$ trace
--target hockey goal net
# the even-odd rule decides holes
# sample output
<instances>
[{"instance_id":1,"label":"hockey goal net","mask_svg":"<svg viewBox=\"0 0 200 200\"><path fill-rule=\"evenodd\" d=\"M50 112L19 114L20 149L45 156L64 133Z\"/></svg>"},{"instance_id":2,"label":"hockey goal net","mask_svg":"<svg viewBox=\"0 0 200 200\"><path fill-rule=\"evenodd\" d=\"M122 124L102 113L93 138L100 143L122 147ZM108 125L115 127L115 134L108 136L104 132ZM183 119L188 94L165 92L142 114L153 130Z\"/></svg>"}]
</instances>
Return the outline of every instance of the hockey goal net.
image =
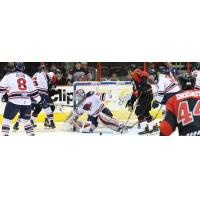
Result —
<instances>
[{"instance_id":1,"label":"hockey goal net","mask_svg":"<svg viewBox=\"0 0 200 200\"><path fill-rule=\"evenodd\" d=\"M87 92L91 91L100 92L111 93L111 98L105 101L105 106L110 109L113 114L115 118L121 121L125 121L129 118L130 113L127 108L125 108L126 103L131 97L132 89L132 85L130 81L109 81L97 82L94 81L90 82L77 82L73 83L74 105L76 105L76 97L75 95L77 90L82 89L87 93ZM80 119L85 120L87 119L87 115L84 114ZM134 113L131 117L130 122L134 120L136 120Z\"/></svg>"}]
</instances>

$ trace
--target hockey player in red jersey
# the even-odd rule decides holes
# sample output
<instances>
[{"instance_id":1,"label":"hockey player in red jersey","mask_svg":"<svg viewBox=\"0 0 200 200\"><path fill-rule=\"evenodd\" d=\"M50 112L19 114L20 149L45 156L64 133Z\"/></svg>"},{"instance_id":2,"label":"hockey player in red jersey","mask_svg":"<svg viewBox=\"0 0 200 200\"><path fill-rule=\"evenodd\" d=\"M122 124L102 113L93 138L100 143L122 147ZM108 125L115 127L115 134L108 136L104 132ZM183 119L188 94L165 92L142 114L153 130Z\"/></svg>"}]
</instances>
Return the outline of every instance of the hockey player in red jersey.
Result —
<instances>
[{"instance_id":1,"label":"hockey player in red jersey","mask_svg":"<svg viewBox=\"0 0 200 200\"><path fill-rule=\"evenodd\" d=\"M180 77L180 83L184 91L170 98L167 102L167 111L165 119L161 122L160 127L160 135L163 136L168 136L172 134L175 130L177 126L178 127L179 133L179 135L184 136L200 136L200 89L193 89L195 84L195 79L189 74L187 73Z\"/></svg>"},{"instance_id":2,"label":"hockey player in red jersey","mask_svg":"<svg viewBox=\"0 0 200 200\"><path fill-rule=\"evenodd\" d=\"M139 125L140 125L142 130L137 134L145 134L150 132L157 131L156 123L153 120L153 118L149 112L151 109L151 103L153 99L153 95L151 85L150 85L147 83L148 73L139 67L138 67L132 72L133 86L133 91L131 99L127 101L126 107L128 107L130 112L131 111L133 110L133 106L136 100L138 99L137 105L136 106L135 113L137 116Z\"/></svg>"}]
</instances>

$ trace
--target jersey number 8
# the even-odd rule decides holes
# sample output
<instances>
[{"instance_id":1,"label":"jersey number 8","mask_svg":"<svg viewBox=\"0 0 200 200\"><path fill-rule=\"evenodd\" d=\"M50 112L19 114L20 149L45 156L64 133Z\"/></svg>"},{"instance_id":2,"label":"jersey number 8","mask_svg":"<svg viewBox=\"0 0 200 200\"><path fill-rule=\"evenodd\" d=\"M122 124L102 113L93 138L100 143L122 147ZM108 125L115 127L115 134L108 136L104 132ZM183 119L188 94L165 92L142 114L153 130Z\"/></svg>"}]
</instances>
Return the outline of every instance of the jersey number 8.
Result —
<instances>
[{"instance_id":1,"label":"jersey number 8","mask_svg":"<svg viewBox=\"0 0 200 200\"><path fill-rule=\"evenodd\" d=\"M24 78L20 78L17 80L18 86L19 91L20 90L24 90L22 91L27 90L26 81Z\"/></svg>"}]
</instances>

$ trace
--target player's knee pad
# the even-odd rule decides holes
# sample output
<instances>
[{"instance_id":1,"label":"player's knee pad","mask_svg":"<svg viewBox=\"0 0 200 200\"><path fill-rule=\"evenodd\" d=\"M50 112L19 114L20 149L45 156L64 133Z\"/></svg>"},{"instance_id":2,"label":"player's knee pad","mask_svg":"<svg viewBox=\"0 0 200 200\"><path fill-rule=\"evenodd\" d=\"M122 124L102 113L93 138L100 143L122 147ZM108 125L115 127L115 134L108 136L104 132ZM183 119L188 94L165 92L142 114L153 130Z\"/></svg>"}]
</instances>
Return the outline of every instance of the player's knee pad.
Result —
<instances>
[{"instance_id":1,"label":"player's knee pad","mask_svg":"<svg viewBox=\"0 0 200 200\"><path fill-rule=\"evenodd\" d=\"M105 114L101 112L99 115L99 120L107 127L113 130L118 132L122 124L120 121Z\"/></svg>"},{"instance_id":2,"label":"player's knee pad","mask_svg":"<svg viewBox=\"0 0 200 200\"><path fill-rule=\"evenodd\" d=\"M76 122L79 116L74 112L70 114L67 118L66 122L70 124L73 124L73 122Z\"/></svg>"}]
</instances>

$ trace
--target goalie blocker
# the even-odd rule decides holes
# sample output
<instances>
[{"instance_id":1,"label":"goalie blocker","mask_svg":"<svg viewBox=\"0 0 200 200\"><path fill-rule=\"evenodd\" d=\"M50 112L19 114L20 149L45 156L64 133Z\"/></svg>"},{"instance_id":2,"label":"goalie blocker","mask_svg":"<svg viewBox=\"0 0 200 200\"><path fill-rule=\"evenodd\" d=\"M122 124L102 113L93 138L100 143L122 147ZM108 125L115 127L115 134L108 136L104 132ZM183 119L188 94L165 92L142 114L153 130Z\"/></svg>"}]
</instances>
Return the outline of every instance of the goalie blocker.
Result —
<instances>
[{"instance_id":1,"label":"goalie blocker","mask_svg":"<svg viewBox=\"0 0 200 200\"><path fill-rule=\"evenodd\" d=\"M104 102L107 98L111 98L111 94L102 93L91 91L85 94L84 90L81 89L76 91L76 99L79 101L84 100L82 104L74 110L73 114L68 118L67 122L74 126L76 130L76 131L83 132L92 132L98 127L99 121L103 122L101 123L108 128L117 132L124 131L126 128L123 123L122 123L118 120L114 118L112 113L106 106L105 108ZM79 116L80 116L85 113L88 114L87 122L83 122L78 121Z\"/></svg>"}]
</instances>

